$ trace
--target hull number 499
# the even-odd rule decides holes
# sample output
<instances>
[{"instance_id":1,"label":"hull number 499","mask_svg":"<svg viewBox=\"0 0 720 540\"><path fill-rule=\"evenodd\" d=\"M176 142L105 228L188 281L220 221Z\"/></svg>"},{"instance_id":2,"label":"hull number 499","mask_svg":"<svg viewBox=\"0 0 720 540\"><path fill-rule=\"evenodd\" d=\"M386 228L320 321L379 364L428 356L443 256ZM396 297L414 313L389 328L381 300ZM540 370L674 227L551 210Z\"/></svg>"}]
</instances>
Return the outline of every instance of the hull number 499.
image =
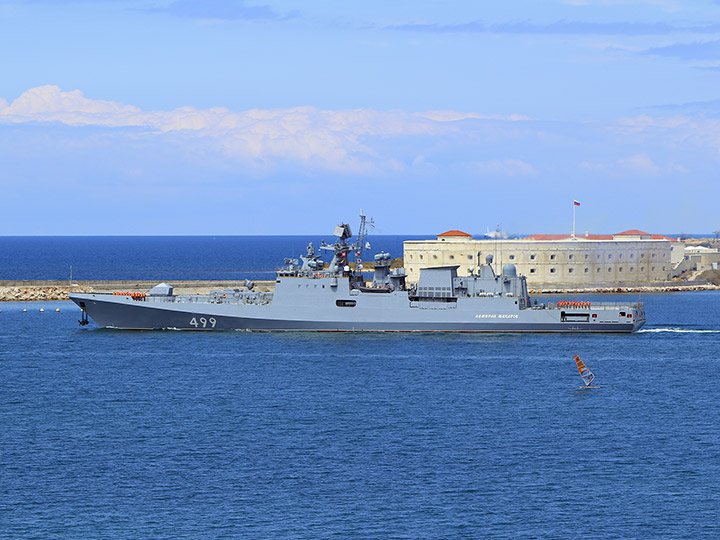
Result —
<instances>
[{"instance_id":1,"label":"hull number 499","mask_svg":"<svg viewBox=\"0 0 720 540\"><path fill-rule=\"evenodd\" d=\"M193 326L196 328L215 328L216 324L216 319L212 317L209 318L201 317L198 318L194 317L189 321L189 325Z\"/></svg>"}]
</instances>

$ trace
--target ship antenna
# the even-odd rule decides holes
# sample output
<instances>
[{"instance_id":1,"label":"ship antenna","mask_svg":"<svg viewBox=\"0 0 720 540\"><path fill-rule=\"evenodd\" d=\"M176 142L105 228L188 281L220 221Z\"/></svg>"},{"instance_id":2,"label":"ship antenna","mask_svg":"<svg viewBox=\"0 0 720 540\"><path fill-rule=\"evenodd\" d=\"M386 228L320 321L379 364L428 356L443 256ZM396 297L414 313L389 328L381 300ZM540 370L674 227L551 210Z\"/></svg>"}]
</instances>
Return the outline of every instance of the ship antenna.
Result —
<instances>
[{"instance_id":1,"label":"ship antenna","mask_svg":"<svg viewBox=\"0 0 720 540\"><path fill-rule=\"evenodd\" d=\"M367 234L367 224L374 228L374 222L372 218L368 221L361 207L360 216L360 225L357 237L357 241L356 250L362 254L365 247L365 241Z\"/></svg>"},{"instance_id":2,"label":"ship antenna","mask_svg":"<svg viewBox=\"0 0 720 540\"><path fill-rule=\"evenodd\" d=\"M500 269L500 273L502 273L503 261L503 248L502 239L503 241L502 234L501 225L499 222L497 225L497 229L499 234L499 238L500 254L499 261L497 265Z\"/></svg>"}]
</instances>

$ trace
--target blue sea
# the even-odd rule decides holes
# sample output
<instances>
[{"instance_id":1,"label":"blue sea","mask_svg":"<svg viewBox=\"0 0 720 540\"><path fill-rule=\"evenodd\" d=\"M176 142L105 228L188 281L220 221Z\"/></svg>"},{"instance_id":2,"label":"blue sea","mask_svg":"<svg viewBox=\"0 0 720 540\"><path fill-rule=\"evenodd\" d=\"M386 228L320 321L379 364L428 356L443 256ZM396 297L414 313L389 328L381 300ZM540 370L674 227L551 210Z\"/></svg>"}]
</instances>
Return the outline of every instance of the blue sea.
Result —
<instances>
[{"instance_id":1,"label":"blue sea","mask_svg":"<svg viewBox=\"0 0 720 540\"><path fill-rule=\"evenodd\" d=\"M720 538L720 395L715 379L720 363L720 292L690 292L645 295L648 326L634 335L509 335L246 333L125 332L78 326L79 310L70 302L0 303L0 539L244 539L639 538ZM578 354L596 375L596 389L582 390L572 355ZM637 300L629 295L598 298L608 300ZM137 268L155 268L140 257ZM207 268L185 268L190 276ZM89 257L87 267L101 268Z\"/></svg>"},{"instance_id":2,"label":"blue sea","mask_svg":"<svg viewBox=\"0 0 720 540\"><path fill-rule=\"evenodd\" d=\"M322 239L331 244L335 239L332 235L320 236L297 235L289 236L139 236L0 237L0 280L69 280L71 266L74 280L203 280L273 279L275 269L283 265L285 257L296 258L304 254L310 241L318 251ZM383 249L394 257L403 257L403 240L428 238L432 236L403 236L375 235L368 238L372 248L363 255L367 258Z\"/></svg>"}]
</instances>

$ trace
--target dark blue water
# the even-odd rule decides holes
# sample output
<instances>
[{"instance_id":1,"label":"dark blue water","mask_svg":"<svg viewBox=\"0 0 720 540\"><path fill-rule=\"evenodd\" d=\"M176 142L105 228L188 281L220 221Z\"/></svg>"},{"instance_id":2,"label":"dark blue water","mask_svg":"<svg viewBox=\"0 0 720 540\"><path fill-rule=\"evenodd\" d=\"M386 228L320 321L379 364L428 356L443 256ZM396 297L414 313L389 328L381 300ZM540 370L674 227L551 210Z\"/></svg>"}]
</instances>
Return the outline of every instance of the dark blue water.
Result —
<instances>
[{"instance_id":1,"label":"dark blue water","mask_svg":"<svg viewBox=\"0 0 720 540\"><path fill-rule=\"evenodd\" d=\"M720 293L700 292L646 296L649 327L635 335L421 335L128 332L78 328L79 311L68 303L0 303L0 537L50 539L409 538L720 538L720 397L716 380L720 361ZM580 380L572 358L577 352L595 373L599 389L578 391Z\"/></svg>"},{"instance_id":2,"label":"dark blue water","mask_svg":"<svg viewBox=\"0 0 720 540\"><path fill-rule=\"evenodd\" d=\"M0 237L0 280L68 280L71 266L74 280L183 280L206 279L213 280L274 279L274 269L282 265L285 257L295 258L305 254L308 243L312 241L317 251L322 239L331 244L335 239L331 235L321 236L183 236L140 237ZM429 236L369 236L373 255L383 249L394 257L402 257L402 240Z\"/></svg>"}]
</instances>

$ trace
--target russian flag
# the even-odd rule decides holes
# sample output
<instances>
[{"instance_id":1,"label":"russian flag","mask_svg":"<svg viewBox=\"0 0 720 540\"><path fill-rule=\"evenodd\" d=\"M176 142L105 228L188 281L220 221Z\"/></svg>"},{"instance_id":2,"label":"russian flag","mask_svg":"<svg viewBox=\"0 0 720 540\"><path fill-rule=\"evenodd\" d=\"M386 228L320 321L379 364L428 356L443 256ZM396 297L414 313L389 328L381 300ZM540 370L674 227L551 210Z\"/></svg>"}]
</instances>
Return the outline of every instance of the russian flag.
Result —
<instances>
[{"instance_id":1,"label":"russian flag","mask_svg":"<svg viewBox=\"0 0 720 540\"><path fill-rule=\"evenodd\" d=\"M576 200L573 201L574 205L575 206L580 206L580 202Z\"/></svg>"}]
</instances>

